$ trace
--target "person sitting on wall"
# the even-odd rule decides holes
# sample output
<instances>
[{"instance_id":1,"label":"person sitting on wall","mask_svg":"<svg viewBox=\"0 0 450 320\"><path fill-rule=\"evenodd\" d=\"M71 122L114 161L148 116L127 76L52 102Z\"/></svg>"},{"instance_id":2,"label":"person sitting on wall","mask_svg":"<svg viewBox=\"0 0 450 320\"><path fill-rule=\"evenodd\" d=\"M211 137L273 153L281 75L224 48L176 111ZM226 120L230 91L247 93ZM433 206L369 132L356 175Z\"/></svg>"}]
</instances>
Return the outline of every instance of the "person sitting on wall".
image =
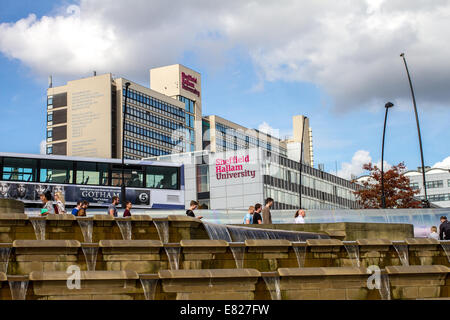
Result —
<instances>
[{"instance_id":1,"label":"person sitting on wall","mask_svg":"<svg viewBox=\"0 0 450 320\"><path fill-rule=\"evenodd\" d=\"M198 202L194 200L193 199L190 203L190 208L186 211L186 215L195 218L201 219L204 217L202 216L198 216L196 217L193 211L198 208Z\"/></svg>"},{"instance_id":2,"label":"person sitting on wall","mask_svg":"<svg viewBox=\"0 0 450 320\"><path fill-rule=\"evenodd\" d=\"M43 208L41 211L41 215L55 214L52 198L51 192L47 190L46 192L41 194L40 197L41 200L43 204Z\"/></svg>"},{"instance_id":3,"label":"person sitting on wall","mask_svg":"<svg viewBox=\"0 0 450 320\"><path fill-rule=\"evenodd\" d=\"M254 206L250 206L248 210L248 213L245 215L244 220L244 224L252 224L253 222L253 216L255 209L255 207Z\"/></svg>"},{"instance_id":4,"label":"person sitting on wall","mask_svg":"<svg viewBox=\"0 0 450 320\"><path fill-rule=\"evenodd\" d=\"M78 213L78 216L87 216L87 209L89 205L89 202L85 200L83 201L82 202L81 207Z\"/></svg>"},{"instance_id":5,"label":"person sitting on wall","mask_svg":"<svg viewBox=\"0 0 450 320\"><path fill-rule=\"evenodd\" d=\"M437 231L437 227L436 226L432 226L431 228L431 232L428 236L428 238L433 239L439 240L439 235Z\"/></svg>"},{"instance_id":6,"label":"person sitting on wall","mask_svg":"<svg viewBox=\"0 0 450 320\"><path fill-rule=\"evenodd\" d=\"M78 202L77 200L77 204L76 207L73 208L71 213L73 214L71 215L78 216L79 211L81 208L82 202L80 199Z\"/></svg>"},{"instance_id":7,"label":"person sitting on wall","mask_svg":"<svg viewBox=\"0 0 450 320\"><path fill-rule=\"evenodd\" d=\"M448 221L446 216L441 216L440 220L441 222L441 224L439 230L440 230L439 232L440 240L450 240L450 224Z\"/></svg>"},{"instance_id":8,"label":"person sitting on wall","mask_svg":"<svg viewBox=\"0 0 450 320\"><path fill-rule=\"evenodd\" d=\"M252 220L252 224L262 224L262 218L260 212L261 214L262 209L262 205L259 203L258 203L254 205L255 210L253 214Z\"/></svg>"},{"instance_id":9,"label":"person sitting on wall","mask_svg":"<svg viewBox=\"0 0 450 320\"><path fill-rule=\"evenodd\" d=\"M306 215L304 210L302 209L298 209L295 214L295 218L294 223L299 224L304 224L305 222L304 218L305 216Z\"/></svg>"},{"instance_id":10,"label":"person sitting on wall","mask_svg":"<svg viewBox=\"0 0 450 320\"><path fill-rule=\"evenodd\" d=\"M131 213L132 203L130 201L126 201L126 207L123 214L123 217L131 217Z\"/></svg>"}]
</instances>

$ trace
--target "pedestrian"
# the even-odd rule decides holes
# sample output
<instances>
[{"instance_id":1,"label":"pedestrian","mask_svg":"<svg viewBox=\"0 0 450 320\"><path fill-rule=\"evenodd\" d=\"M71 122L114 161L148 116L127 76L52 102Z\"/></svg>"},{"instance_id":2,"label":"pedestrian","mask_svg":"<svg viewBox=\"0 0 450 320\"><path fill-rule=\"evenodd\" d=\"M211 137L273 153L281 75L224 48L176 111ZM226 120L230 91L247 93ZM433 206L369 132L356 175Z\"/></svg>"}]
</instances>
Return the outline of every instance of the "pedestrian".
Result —
<instances>
[{"instance_id":1,"label":"pedestrian","mask_svg":"<svg viewBox=\"0 0 450 320\"><path fill-rule=\"evenodd\" d=\"M252 217L252 224L262 224L262 218L260 212L261 214L262 209L262 205L259 203L258 203L254 205L255 209L254 213Z\"/></svg>"},{"instance_id":2,"label":"pedestrian","mask_svg":"<svg viewBox=\"0 0 450 320\"><path fill-rule=\"evenodd\" d=\"M193 211L198 208L198 202L194 200L193 199L190 203L190 208L186 211L186 215L192 217L196 218L201 219L204 217L202 216L198 216L196 217Z\"/></svg>"},{"instance_id":3,"label":"pedestrian","mask_svg":"<svg viewBox=\"0 0 450 320\"><path fill-rule=\"evenodd\" d=\"M265 200L265 205L263 209L262 210L263 224L272 224L272 221L270 209L272 206L274 202L274 200L270 197Z\"/></svg>"},{"instance_id":4,"label":"pedestrian","mask_svg":"<svg viewBox=\"0 0 450 320\"><path fill-rule=\"evenodd\" d=\"M254 206L250 206L248 210L248 213L245 215L244 220L244 224L252 224L253 222L253 216L255 209L255 207Z\"/></svg>"},{"instance_id":5,"label":"pedestrian","mask_svg":"<svg viewBox=\"0 0 450 320\"><path fill-rule=\"evenodd\" d=\"M78 214L81 208L82 202L83 201L78 200L80 201L77 201L76 207L73 208L71 213L73 214L71 215L78 216Z\"/></svg>"},{"instance_id":6,"label":"pedestrian","mask_svg":"<svg viewBox=\"0 0 450 320\"><path fill-rule=\"evenodd\" d=\"M297 224L304 224L305 222L304 217L305 219L305 211L302 209L300 209L296 211L295 216L294 223Z\"/></svg>"},{"instance_id":7,"label":"pedestrian","mask_svg":"<svg viewBox=\"0 0 450 320\"><path fill-rule=\"evenodd\" d=\"M40 194L40 198L43 204L43 208L41 211L41 215L55 214L55 213L53 205L52 196L50 191L46 191L45 193Z\"/></svg>"},{"instance_id":8,"label":"pedestrian","mask_svg":"<svg viewBox=\"0 0 450 320\"><path fill-rule=\"evenodd\" d=\"M123 214L123 217L131 217L131 211L130 211L132 207L132 203L130 201L126 201L126 207Z\"/></svg>"},{"instance_id":9,"label":"pedestrian","mask_svg":"<svg viewBox=\"0 0 450 320\"><path fill-rule=\"evenodd\" d=\"M54 204L55 208L55 212L58 214L66 214L65 201L64 197L60 191L57 191L55 194L54 198L55 200Z\"/></svg>"},{"instance_id":10,"label":"pedestrian","mask_svg":"<svg viewBox=\"0 0 450 320\"><path fill-rule=\"evenodd\" d=\"M109 205L108 210L108 214L114 217L117 217L117 207L116 207L119 203L119 197L117 196L113 196L112 199L112 203Z\"/></svg>"},{"instance_id":11,"label":"pedestrian","mask_svg":"<svg viewBox=\"0 0 450 320\"><path fill-rule=\"evenodd\" d=\"M439 240L439 235L437 231L437 227L436 226L432 226L431 228L431 232L428 236L428 238Z\"/></svg>"},{"instance_id":12,"label":"pedestrian","mask_svg":"<svg viewBox=\"0 0 450 320\"><path fill-rule=\"evenodd\" d=\"M440 240L450 240L450 224L448 221L446 216L441 216L440 220L441 222L441 224L439 228L439 232Z\"/></svg>"},{"instance_id":13,"label":"pedestrian","mask_svg":"<svg viewBox=\"0 0 450 320\"><path fill-rule=\"evenodd\" d=\"M80 211L79 209L78 216L87 216L87 209L89 205L89 202L85 200L83 202L82 200Z\"/></svg>"}]
</instances>

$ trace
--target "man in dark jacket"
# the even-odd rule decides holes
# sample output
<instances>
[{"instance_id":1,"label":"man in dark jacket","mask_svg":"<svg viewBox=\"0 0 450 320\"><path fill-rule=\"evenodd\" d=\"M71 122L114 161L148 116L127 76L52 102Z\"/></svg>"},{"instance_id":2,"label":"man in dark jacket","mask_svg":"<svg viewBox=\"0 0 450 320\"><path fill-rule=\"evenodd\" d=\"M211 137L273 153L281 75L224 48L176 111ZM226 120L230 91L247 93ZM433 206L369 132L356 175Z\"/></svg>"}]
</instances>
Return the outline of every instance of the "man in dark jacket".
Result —
<instances>
[{"instance_id":1,"label":"man in dark jacket","mask_svg":"<svg viewBox=\"0 0 450 320\"><path fill-rule=\"evenodd\" d=\"M440 239L443 240L450 240L450 224L448 221L446 216L441 216L440 220L441 222L440 229L439 227L440 233L439 231Z\"/></svg>"}]
</instances>

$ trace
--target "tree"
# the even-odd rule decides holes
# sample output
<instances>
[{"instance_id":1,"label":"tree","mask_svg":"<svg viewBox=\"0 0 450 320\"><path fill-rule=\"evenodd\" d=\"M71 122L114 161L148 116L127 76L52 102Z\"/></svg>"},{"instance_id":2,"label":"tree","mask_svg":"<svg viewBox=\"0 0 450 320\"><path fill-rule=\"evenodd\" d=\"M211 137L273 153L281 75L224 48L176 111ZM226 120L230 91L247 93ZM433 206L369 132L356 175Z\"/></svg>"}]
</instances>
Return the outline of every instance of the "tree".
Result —
<instances>
[{"instance_id":1,"label":"tree","mask_svg":"<svg viewBox=\"0 0 450 320\"><path fill-rule=\"evenodd\" d=\"M410 179L404 175L406 168L403 162L399 163L399 164L384 172L384 184L386 208L421 208L421 202L415 199L414 196L419 193L419 190L413 190L410 186ZM382 208L381 197L382 193L381 188L381 169L371 163L363 164L363 169L369 171L370 175L367 181L362 182L363 188L354 192L363 208L368 209L377 209Z\"/></svg>"}]
</instances>

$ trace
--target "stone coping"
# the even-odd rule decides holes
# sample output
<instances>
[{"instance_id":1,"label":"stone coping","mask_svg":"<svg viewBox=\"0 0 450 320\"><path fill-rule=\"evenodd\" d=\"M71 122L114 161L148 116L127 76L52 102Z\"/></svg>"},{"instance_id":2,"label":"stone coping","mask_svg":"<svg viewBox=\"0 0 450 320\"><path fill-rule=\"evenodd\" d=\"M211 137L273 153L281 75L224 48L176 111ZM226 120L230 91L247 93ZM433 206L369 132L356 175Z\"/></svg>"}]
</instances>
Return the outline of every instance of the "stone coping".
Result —
<instances>
[{"instance_id":1,"label":"stone coping","mask_svg":"<svg viewBox=\"0 0 450 320\"><path fill-rule=\"evenodd\" d=\"M278 277L279 275L278 271L273 271L269 272L261 272L261 277Z\"/></svg>"},{"instance_id":2,"label":"stone coping","mask_svg":"<svg viewBox=\"0 0 450 320\"><path fill-rule=\"evenodd\" d=\"M132 248L153 247L162 247L163 245L161 241L157 240L100 240L99 243L99 247L106 248Z\"/></svg>"},{"instance_id":3,"label":"stone coping","mask_svg":"<svg viewBox=\"0 0 450 320\"><path fill-rule=\"evenodd\" d=\"M283 239L248 239L244 242L247 247L281 247L279 246L287 247L291 246L291 242L287 240Z\"/></svg>"},{"instance_id":4,"label":"stone coping","mask_svg":"<svg viewBox=\"0 0 450 320\"><path fill-rule=\"evenodd\" d=\"M0 273L0 281L7 281L7 277L5 273L1 272Z\"/></svg>"},{"instance_id":5,"label":"stone coping","mask_svg":"<svg viewBox=\"0 0 450 320\"><path fill-rule=\"evenodd\" d=\"M93 221L94 219L94 217L92 216L78 216L76 217L74 216L77 221L79 220L82 221Z\"/></svg>"},{"instance_id":6,"label":"stone coping","mask_svg":"<svg viewBox=\"0 0 450 320\"><path fill-rule=\"evenodd\" d=\"M157 274L139 274L139 278L143 280L160 279L159 275Z\"/></svg>"},{"instance_id":7,"label":"stone coping","mask_svg":"<svg viewBox=\"0 0 450 320\"><path fill-rule=\"evenodd\" d=\"M7 281L26 281L30 280L30 279L29 275L7 275Z\"/></svg>"},{"instance_id":8,"label":"stone coping","mask_svg":"<svg viewBox=\"0 0 450 320\"><path fill-rule=\"evenodd\" d=\"M117 217L113 219L116 221L130 221L134 222L139 221L151 222L153 219L148 215L133 215L135 216L125 217Z\"/></svg>"},{"instance_id":9,"label":"stone coping","mask_svg":"<svg viewBox=\"0 0 450 320\"><path fill-rule=\"evenodd\" d=\"M166 243L162 245L164 246L162 247L169 248L178 248L182 247L180 245L180 243Z\"/></svg>"},{"instance_id":10,"label":"stone coping","mask_svg":"<svg viewBox=\"0 0 450 320\"><path fill-rule=\"evenodd\" d=\"M238 278L249 278L253 277L255 278L260 277L261 273L255 269L200 269L198 270L160 270L158 274L161 279L193 279L216 278L229 278L233 279Z\"/></svg>"},{"instance_id":11,"label":"stone coping","mask_svg":"<svg viewBox=\"0 0 450 320\"><path fill-rule=\"evenodd\" d=\"M93 243L83 242L82 244L81 242L81 247L84 248L99 248L99 243Z\"/></svg>"},{"instance_id":12,"label":"stone coping","mask_svg":"<svg viewBox=\"0 0 450 320\"><path fill-rule=\"evenodd\" d=\"M80 280L126 280L139 279L138 274L134 271L80 271ZM34 271L30 273L29 279L32 281L66 281L70 275L66 271L42 272L38 272Z\"/></svg>"},{"instance_id":13,"label":"stone coping","mask_svg":"<svg viewBox=\"0 0 450 320\"><path fill-rule=\"evenodd\" d=\"M31 216L27 218L30 220L47 220L47 217L49 216ZM53 215L55 215L54 213Z\"/></svg>"},{"instance_id":14,"label":"stone coping","mask_svg":"<svg viewBox=\"0 0 450 320\"><path fill-rule=\"evenodd\" d=\"M411 245L438 245L440 244L438 240L429 238L406 238L405 240L406 244Z\"/></svg>"},{"instance_id":15,"label":"stone coping","mask_svg":"<svg viewBox=\"0 0 450 320\"><path fill-rule=\"evenodd\" d=\"M245 243L243 242L227 242L229 247L246 247Z\"/></svg>"},{"instance_id":16,"label":"stone coping","mask_svg":"<svg viewBox=\"0 0 450 320\"><path fill-rule=\"evenodd\" d=\"M217 247L227 247L230 245L224 240L181 240L180 243L181 247L212 247L216 248Z\"/></svg>"},{"instance_id":17,"label":"stone coping","mask_svg":"<svg viewBox=\"0 0 450 320\"><path fill-rule=\"evenodd\" d=\"M167 219L168 221L185 222L196 222L200 223L202 222L201 219L195 218L185 215L168 215Z\"/></svg>"},{"instance_id":18,"label":"stone coping","mask_svg":"<svg viewBox=\"0 0 450 320\"><path fill-rule=\"evenodd\" d=\"M312 268L279 268L278 272L281 277L290 277L294 276L297 277L306 276L310 277L315 276L315 277L326 276L338 276L363 275L367 275L367 271L366 268L360 267L316 267Z\"/></svg>"},{"instance_id":19,"label":"stone coping","mask_svg":"<svg viewBox=\"0 0 450 320\"><path fill-rule=\"evenodd\" d=\"M106 211L105 214L97 214L93 216L93 220L96 221L112 221L110 222L114 221L114 217L111 216L106 214Z\"/></svg>"},{"instance_id":20,"label":"stone coping","mask_svg":"<svg viewBox=\"0 0 450 320\"><path fill-rule=\"evenodd\" d=\"M0 214L0 220L29 220L29 216L24 213L4 213Z\"/></svg>"},{"instance_id":21,"label":"stone coping","mask_svg":"<svg viewBox=\"0 0 450 320\"><path fill-rule=\"evenodd\" d=\"M392 245L392 241L388 239L360 239L356 240L357 244L361 246L388 246Z\"/></svg>"},{"instance_id":22,"label":"stone coping","mask_svg":"<svg viewBox=\"0 0 450 320\"><path fill-rule=\"evenodd\" d=\"M75 240L15 240L13 243L13 247L16 248L60 248L62 247L77 248L81 247L81 243L79 241Z\"/></svg>"},{"instance_id":23,"label":"stone coping","mask_svg":"<svg viewBox=\"0 0 450 320\"><path fill-rule=\"evenodd\" d=\"M11 248L13 247L13 243L0 243L0 248Z\"/></svg>"},{"instance_id":24,"label":"stone coping","mask_svg":"<svg viewBox=\"0 0 450 320\"><path fill-rule=\"evenodd\" d=\"M396 275L405 274L445 274L450 272L450 268L447 267L442 265L415 265L413 266L388 266L385 268L387 273L390 274L398 274Z\"/></svg>"},{"instance_id":25,"label":"stone coping","mask_svg":"<svg viewBox=\"0 0 450 320\"><path fill-rule=\"evenodd\" d=\"M67 214L50 214L46 216L46 219L49 221L62 221L60 220L67 221L72 221L76 220L75 216L69 213Z\"/></svg>"},{"instance_id":26,"label":"stone coping","mask_svg":"<svg viewBox=\"0 0 450 320\"><path fill-rule=\"evenodd\" d=\"M291 243L292 247L306 247L307 245L306 241L304 242L293 242Z\"/></svg>"},{"instance_id":27,"label":"stone coping","mask_svg":"<svg viewBox=\"0 0 450 320\"><path fill-rule=\"evenodd\" d=\"M308 246L342 246L343 244L341 240L335 239L307 239L306 242Z\"/></svg>"}]
</instances>

